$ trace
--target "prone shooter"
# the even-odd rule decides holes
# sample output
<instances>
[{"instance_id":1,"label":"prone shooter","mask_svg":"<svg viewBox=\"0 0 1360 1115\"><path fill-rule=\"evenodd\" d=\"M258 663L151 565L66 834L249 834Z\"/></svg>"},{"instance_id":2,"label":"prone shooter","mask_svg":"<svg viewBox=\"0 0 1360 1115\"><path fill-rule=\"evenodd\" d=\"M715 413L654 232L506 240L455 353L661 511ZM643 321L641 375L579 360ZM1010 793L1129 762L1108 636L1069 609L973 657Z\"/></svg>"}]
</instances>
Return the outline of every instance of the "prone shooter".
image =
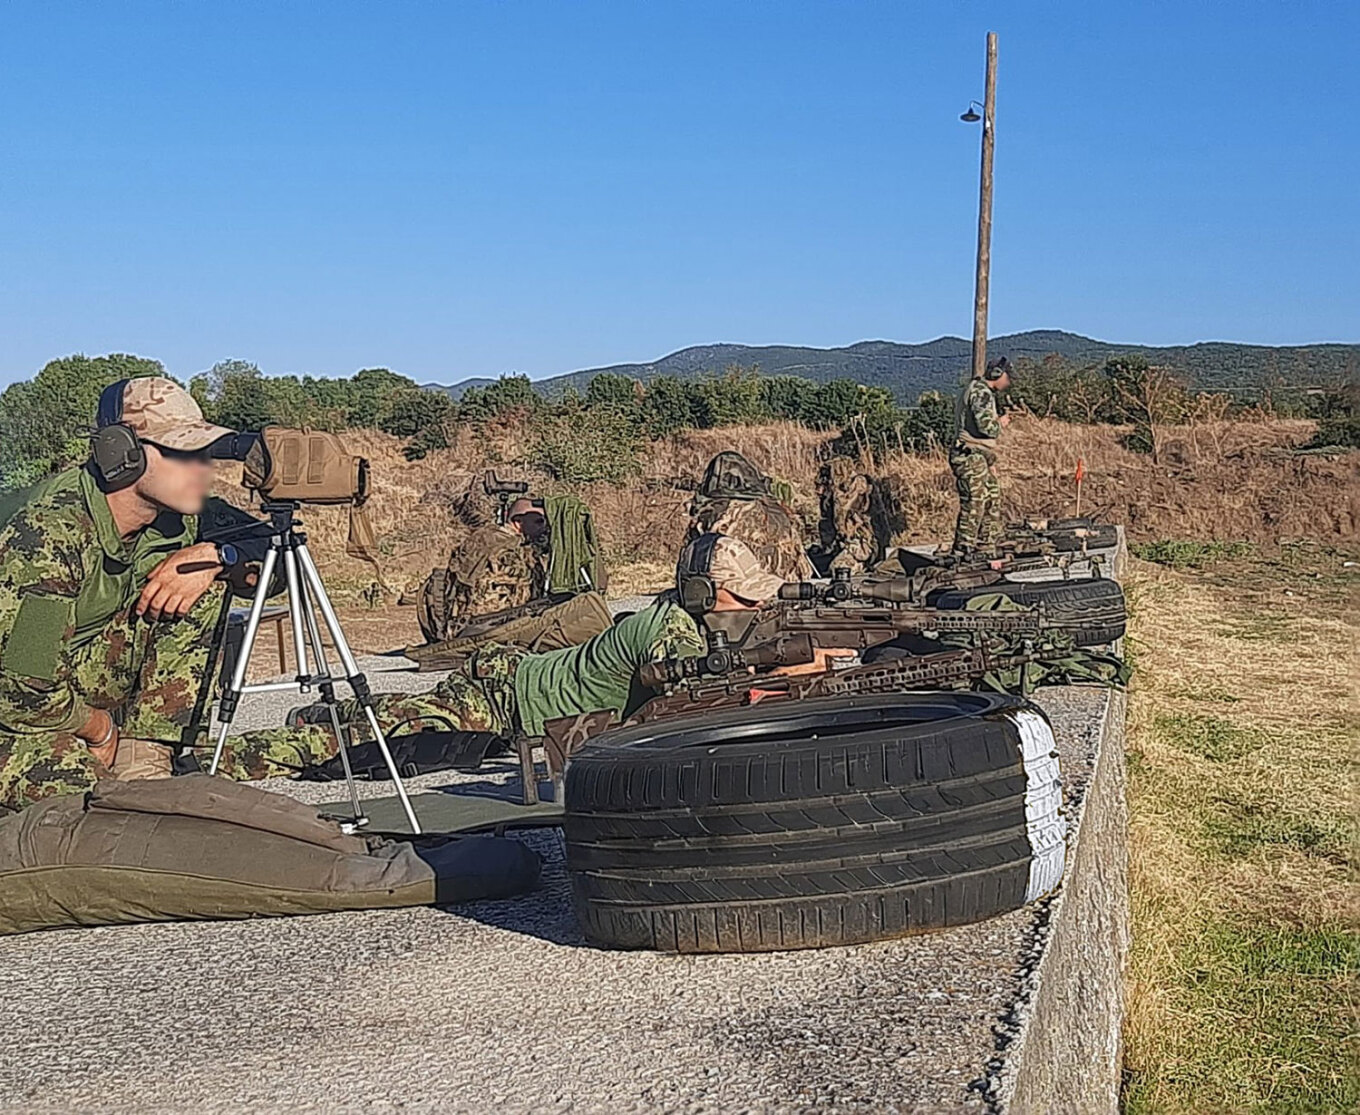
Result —
<instances>
[{"instance_id":1,"label":"prone shooter","mask_svg":"<svg viewBox=\"0 0 1360 1115\"><path fill-rule=\"evenodd\" d=\"M714 610L715 593L708 570L719 535L705 535L686 546L676 570L681 604L697 620L707 640L707 652L696 657L660 660L643 667L639 681L660 693L634 715L634 723L771 699L798 699L931 688L993 687L1028 694L1041 677L1058 672L1081 680L1123 681L1123 664L1111 657L1073 651L1063 636L1048 627L1043 606L1023 607L998 594L977 610L939 609L917 603L910 580L852 578L847 570L838 570L829 584L785 583L774 599L751 611ZM874 661L836 668L855 651L870 651ZM923 637L911 651L901 647L903 637Z\"/></svg>"}]
</instances>

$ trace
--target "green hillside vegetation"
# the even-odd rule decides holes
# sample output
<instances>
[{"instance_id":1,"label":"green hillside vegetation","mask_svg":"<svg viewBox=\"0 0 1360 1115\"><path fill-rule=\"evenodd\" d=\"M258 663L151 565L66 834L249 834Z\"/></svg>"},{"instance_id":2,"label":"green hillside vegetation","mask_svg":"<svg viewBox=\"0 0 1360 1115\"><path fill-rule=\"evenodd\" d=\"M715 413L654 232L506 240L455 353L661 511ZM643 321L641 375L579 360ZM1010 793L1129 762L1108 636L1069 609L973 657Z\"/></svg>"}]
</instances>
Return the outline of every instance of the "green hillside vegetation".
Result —
<instances>
[{"instance_id":1,"label":"green hillside vegetation","mask_svg":"<svg viewBox=\"0 0 1360 1115\"><path fill-rule=\"evenodd\" d=\"M836 451L869 459L891 452L923 452L949 443L953 436L953 401L962 373L956 373L914 396L909 407L886 385L845 377L818 379L813 375L771 374L771 369L733 364L714 374L634 377L615 371L596 372L579 387L572 382L550 399L524 376L510 375L469 387L457 399L384 368L363 369L350 377L264 376L256 364L227 359L188 384L209 419L245 431L272 424L332 430L374 428L404 439L411 459L450 445L459 428L514 419L533 423L535 464L564 481L617 480L636 470L642 444L684 429L748 425L781 420L838 432ZM1221 418L1243 407L1320 419L1319 445L1360 445L1355 386L1308 390L1278 386L1251 399L1195 388L1191 379L1136 352L1111 355L1094 364L1052 352L1036 357L1016 355L1014 382L1002 404L1073 422L1129 426L1125 444L1157 458L1160 428L1191 418ZM158 361L123 354L91 358L81 355L51 361L31 380L14 384L0 395L0 490L21 487L85 457L90 424L101 388L122 377L167 373ZM1343 362L1326 363L1327 375L1342 374ZM1320 376L1323 365L1308 364L1307 377Z\"/></svg>"},{"instance_id":2,"label":"green hillside vegetation","mask_svg":"<svg viewBox=\"0 0 1360 1115\"><path fill-rule=\"evenodd\" d=\"M945 336L920 345L871 340L839 348L723 344L685 348L651 363L623 364L579 371L535 381L535 388L548 398L558 398L570 389L585 391L592 377L606 373L646 382L665 376L687 379L717 375L730 366L757 367L768 376L791 375L821 383L839 379L889 388L899 403L910 403L929 390L951 390L970 367L971 343L963 338ZM989 356L1005 356L1012 362L1039 362L1054 356L1079 367L1097 368L1113 356L1139 355L1151 365L1166 367L1197 389L1229 392L1241 397L1258 398L1307 387L1327 388L1360 374L1360 345L1336 344L1280 347L1218 342L1163 347L1110 343L1059 330L1036 330L988 339ZM487 386L492 380L474 378L447 388L429 384L458 400L467 389Z\"/></svg>"}]
</instances>

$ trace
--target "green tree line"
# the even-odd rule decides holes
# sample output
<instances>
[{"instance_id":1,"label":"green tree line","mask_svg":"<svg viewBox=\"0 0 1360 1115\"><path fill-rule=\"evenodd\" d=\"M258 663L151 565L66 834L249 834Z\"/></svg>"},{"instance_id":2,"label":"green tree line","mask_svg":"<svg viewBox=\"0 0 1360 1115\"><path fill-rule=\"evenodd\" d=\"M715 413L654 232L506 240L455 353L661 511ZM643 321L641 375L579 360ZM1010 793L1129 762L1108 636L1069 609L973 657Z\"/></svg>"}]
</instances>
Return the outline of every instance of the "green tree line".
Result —
<instances>
[{"instance_id":1,"label":"green tree line","mask_svg":"<svg viewBox=\"0 0 1360 1115\"><path fill-rule=\"evenodd\" d=\"M384 368L365 368L350 377L265 376L255 364L233 358L191 379L188 386L210 420L235 429L258 429L271 424L327 429L374 428L403 439L412 459L449 445L459 425L525 420L532 434L531 462L566 481L617 480L637 470L645 442L683 430L787 421L837 433L835 451L862 457L894 452L921 452L949 444L954 435L953 397L926 391L914 407L899 407L888 389L843 379L820 383L794 376L763 376L756 368L732 367L720 374L691 379L663 376L645 384L614 373L596 374L583 394L572 390L556 401L543 398L524 375L506 375L457 399ZM1221 417L1238 404L1226 396L1195 394L1177 376L1136 355L1110 358L1100 365L1081 366L1057 356L1018 362L1002 405L1074 422L1130 426L1129 447L1156 455L1158 429L1203 412L1205 398L1222 401L1209 411ZM119 378L167 374L160 362L123 353L96 357L77 355L49 362L33 379L13 384L0 395L0 489L23 487L86 456L88 434L101 390ZM1296 401L1296 411L1320 420L1320 444L1360 444L1354 386Z\"/></svg>"}]
</instances>

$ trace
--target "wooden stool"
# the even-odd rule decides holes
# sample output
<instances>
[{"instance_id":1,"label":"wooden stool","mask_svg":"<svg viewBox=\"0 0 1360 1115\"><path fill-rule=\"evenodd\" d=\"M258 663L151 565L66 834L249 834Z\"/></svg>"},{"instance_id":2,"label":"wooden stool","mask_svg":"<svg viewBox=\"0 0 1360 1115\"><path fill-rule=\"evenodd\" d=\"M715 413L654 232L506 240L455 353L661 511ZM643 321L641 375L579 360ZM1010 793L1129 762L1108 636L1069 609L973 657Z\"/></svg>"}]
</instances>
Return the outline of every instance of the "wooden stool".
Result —
<instances>
[{"instance_id":1,"label":"wooden stool","mask_svg":"<svg viewBox=\"0 0 1360 1115\"><path fill-rule=\"evenodd\" d=\"M230 612L222 662L221 678L229 680L243 644L246 624L249 614L249 608L233 608ZM269 622L274 622L280 675L287 673L285 622L291 616L288 606L265 606L261 614L261 626Z\"/></svg>"}]
</instances>

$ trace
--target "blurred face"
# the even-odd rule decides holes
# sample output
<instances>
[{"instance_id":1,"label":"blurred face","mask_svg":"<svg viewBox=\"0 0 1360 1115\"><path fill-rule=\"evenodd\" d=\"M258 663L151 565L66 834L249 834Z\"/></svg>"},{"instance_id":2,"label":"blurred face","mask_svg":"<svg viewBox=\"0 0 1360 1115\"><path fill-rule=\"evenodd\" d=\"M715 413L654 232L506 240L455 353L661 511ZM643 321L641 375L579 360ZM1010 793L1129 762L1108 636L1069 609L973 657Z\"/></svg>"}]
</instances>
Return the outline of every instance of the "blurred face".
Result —
<instances>
[{"instance_id":1,"label":"blurred face","mask_svg":"<svg viewBox=\"0 0 1360 1115\"><path fill-rule=\"evenodd\" d=\"M994 381L992 385L997 392L1004 391L1010 386L1011 381L1009 373L1007 372L1002 374L1000 378Z\"/></svg>"},{"instance_id":2,"label":"blurred face","mask_svg":"<svg viewBox=\"0 0 1360 1115\"><path fill-rule=\"evenodd\" d=\"M165 449L146 442L147 470L137 483L138 493L149 502L176 513L190 515L200 513L210 489L213 476L212 464L206 450L193 452Z\"/></svg>"},{"instance_id":3,"label":"blurred face","mask_svg":"<svg viewBox=\"0 0 1360 1115\"><path fill-rule=\"evenodd\" d=\"M721 612L732 611L753 611L758 609L760 605L756 603L751 603L735 595L725 588L717 587L715 595L715 602L713 610Z\"/></svg>"}]
</instances>

